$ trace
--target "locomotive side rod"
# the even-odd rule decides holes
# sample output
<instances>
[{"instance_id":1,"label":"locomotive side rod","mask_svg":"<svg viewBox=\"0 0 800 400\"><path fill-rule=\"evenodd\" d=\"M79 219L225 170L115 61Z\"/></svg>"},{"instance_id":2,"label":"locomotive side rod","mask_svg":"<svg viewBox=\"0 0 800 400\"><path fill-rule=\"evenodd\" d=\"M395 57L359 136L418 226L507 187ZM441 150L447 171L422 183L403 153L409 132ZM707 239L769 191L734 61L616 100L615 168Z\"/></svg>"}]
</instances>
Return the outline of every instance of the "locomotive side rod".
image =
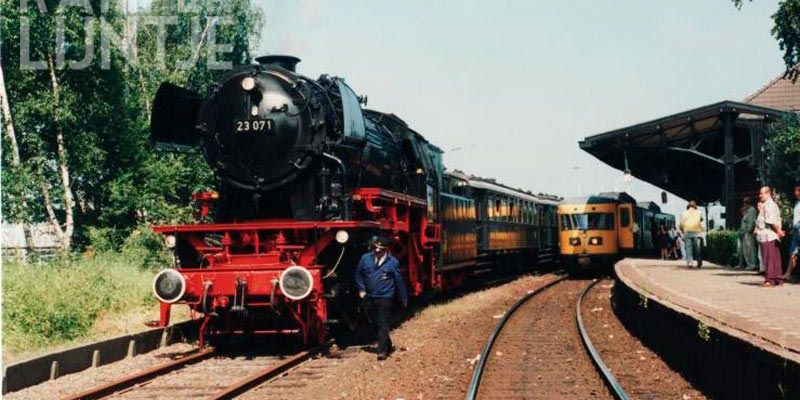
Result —
<instances>
[{"instance_id":1,"label":"locomotive side rod","mask_svg":"<svg viewBox=\"0 0 800 400\"><path fill-rule=\"evenodd\" d=\"M197 351L191 354L169 362L161 364L103 385L98 386L83 392L66 397L64 400L95 399L103 398L121 390L126 389L135 385L152 379L156 377L191 364L199 362L211 357L217 352L212 348L206 348Z\"/></svg>"}]
</instances>

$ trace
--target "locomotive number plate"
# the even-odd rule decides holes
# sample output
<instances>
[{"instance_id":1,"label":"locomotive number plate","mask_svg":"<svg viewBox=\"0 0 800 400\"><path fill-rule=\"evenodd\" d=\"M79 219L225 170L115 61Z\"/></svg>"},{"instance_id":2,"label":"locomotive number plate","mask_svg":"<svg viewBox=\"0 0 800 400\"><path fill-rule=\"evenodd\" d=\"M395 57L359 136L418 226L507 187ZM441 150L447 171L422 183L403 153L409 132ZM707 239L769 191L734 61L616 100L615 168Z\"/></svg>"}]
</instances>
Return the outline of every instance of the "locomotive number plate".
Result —
<instances>
[{"instance_id":1,"label":"locomotive number plate","mask_svg":"<svg viewBox=\"0 0 800 400\"><path fill-rule=\"evenodd\" d=\"M240 120L236 119L238 120L234 120L234 132L239 133L267 133L273 130L274 125L274 121L270 119L258 119Z\"/></svg>"}]
</instances>

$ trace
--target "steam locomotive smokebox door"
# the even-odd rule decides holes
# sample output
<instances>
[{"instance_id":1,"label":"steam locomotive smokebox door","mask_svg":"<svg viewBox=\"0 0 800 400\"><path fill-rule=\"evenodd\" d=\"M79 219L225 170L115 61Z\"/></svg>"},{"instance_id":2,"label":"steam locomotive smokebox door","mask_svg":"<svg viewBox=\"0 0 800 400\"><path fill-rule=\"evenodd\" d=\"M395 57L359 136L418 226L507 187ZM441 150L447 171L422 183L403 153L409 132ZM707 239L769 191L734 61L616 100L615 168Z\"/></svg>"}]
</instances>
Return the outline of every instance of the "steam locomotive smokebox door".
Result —
<instances>
[{"instance_id":1,"label":"steam locomotive smokebox door","mask_svg":"<svg viewBox=\"0 0 800 400\"><path fill-rule=\"evenodd\" d=\"M259 72L254 69L239 71L228 76L211 90L208 98L201 108L199 126L205 141L205 155L209 163L226 182L237 188L249 190L269 190L285 186L299 179L317 159L316 152L325 136L312 127L310 111L306 104L308 96L307 89L297 83L293 77L278 69Z\"/></svg>"}]
</instances>

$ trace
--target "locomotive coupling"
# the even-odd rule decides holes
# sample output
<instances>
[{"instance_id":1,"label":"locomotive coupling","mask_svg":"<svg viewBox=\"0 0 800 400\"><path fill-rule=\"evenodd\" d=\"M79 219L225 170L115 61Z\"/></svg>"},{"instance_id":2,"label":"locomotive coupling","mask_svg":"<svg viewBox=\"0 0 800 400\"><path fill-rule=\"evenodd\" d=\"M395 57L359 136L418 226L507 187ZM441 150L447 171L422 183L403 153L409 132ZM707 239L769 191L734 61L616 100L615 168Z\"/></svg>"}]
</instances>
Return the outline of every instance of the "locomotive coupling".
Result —
<instances>
[{"instance_id":1,"label":"locomotive coupling","mask_svg":"<svg viewBox=\"0 0 800 400\"><path fill-rule=\"evenodd\" d=\"M186 279L181 273L173 269L166 269L155 275L153 282L153 291L155 296L161 301L165 303L173 303L179 301L185 293L186 289Z\"/></svg>"}]
</instances>

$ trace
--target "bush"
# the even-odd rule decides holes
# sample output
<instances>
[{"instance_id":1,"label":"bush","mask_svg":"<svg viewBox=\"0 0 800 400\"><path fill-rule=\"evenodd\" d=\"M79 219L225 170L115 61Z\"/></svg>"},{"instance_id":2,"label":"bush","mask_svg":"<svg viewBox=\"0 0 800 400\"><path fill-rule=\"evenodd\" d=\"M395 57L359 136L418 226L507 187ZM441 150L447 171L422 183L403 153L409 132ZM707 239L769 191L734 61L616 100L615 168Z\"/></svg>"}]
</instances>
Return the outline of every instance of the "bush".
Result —
<instances>
[{"instance_id":1,"label":"bush","mask_svg":"<svg viewBox=\"0 0 800 400\"><path fill-rule=\"evenodd\" d=\"M88 235L92 250L86 253L119 253L127 259L129 263L142 269L154 271L172 264L172 258L166 250L163 236L152 231L150 226L140 226L132 230L109 228L93 228L89 230Z\"/></svg>"},{"instance_id":2,"label":"bush","mask_svg":"<svg viewBox=\"0 0 800 400\"><path fill-rule=\"evenodd\" d=\"M92 249L96 252L106 252L117 251L125 241L125 230L113 228L104 228L90 227L87 231L87 236Z\"/></svg>"},{"instance_id":3,"label":"bush","mask_svg":"<svg viewBox=\"0 0 800 400\"><path fill-rule=\"evenodd\" d=\"M738 265L738 237L736 231L727 230L723 231L713 231L708 233L706 239L705 259L719 265L728 266L734 266Z\"/></svg>"},{"instance_id":4,"label":"bush","mask_svg":"<svg viewBox=\"0 0 800 400\"><path fill-rule=\"evenodd\" d=\"M87 335L101 315L117 313L129 313L134 310L153 305L154 301L150 292L152 273L143 269L124 254L101 253L91 259L66 257L46 263L27 263L7 261L3 267L3 348L12 353L29 352L72 341Z\"/></svg>"},{"instance_id":5,"label":"bush","mask_svg":"<svg viewBox=\"0 0 800 400\"><path fill-rule=\"evenodd\" d=\"M151 227L141 226L132 231L126 239L121 248L122 255L141 269L153 271L161 269L167 266L172 266L173 262L171 257L166 250L164 238L163 236L152 231Z\"/></svg>"}]
</instances>

